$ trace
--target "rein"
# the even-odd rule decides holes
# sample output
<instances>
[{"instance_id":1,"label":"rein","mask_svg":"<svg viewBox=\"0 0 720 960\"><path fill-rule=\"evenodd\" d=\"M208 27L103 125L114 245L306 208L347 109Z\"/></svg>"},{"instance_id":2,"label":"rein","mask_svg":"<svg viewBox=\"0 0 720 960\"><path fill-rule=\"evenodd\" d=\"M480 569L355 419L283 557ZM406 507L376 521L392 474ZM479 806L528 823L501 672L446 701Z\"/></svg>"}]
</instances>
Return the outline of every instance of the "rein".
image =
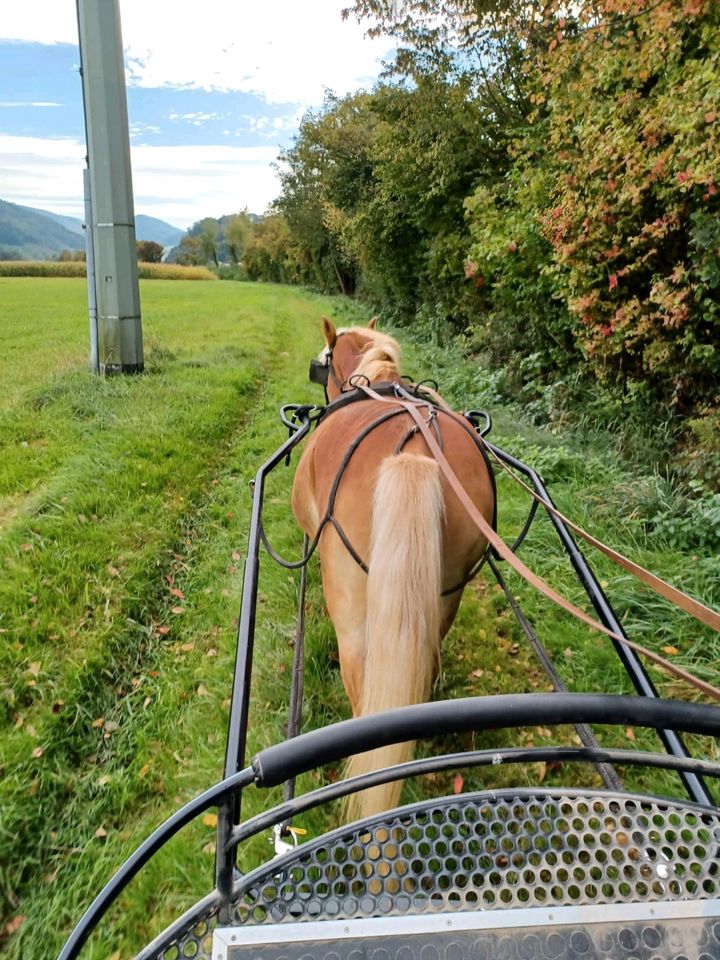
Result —
<instances>
[{"instance_id":1,"label":"rein","mask_svg":"<svg viewBox=\"0 0 720 960\"><path fill-rule=\"evenodd\" d=\"M419 409L422 401L413 401L396 396L392 398L381 395L368 386L361 385L357 388L373 400L402 407L414 421L451 488L468 514L498 555L532 586L561 608L593 629L603 633L617 641L641 652L666 669L702 690L713 698L720 700L720 690L694 676L606 627L571 603L522 562L482 515L470 498L446 458L429 426L431 417L436 415L432 407L430 416L424 418ZM538 501L572 529L656 592L707 626L720 632L720 614L679 590L605 545L570 521L520 480L514 478ZM483 445L492 453L492 449L483 438L479 437ZM449 410L445 410L450 416L457 416Z\"/></svg>"}]
</instances>

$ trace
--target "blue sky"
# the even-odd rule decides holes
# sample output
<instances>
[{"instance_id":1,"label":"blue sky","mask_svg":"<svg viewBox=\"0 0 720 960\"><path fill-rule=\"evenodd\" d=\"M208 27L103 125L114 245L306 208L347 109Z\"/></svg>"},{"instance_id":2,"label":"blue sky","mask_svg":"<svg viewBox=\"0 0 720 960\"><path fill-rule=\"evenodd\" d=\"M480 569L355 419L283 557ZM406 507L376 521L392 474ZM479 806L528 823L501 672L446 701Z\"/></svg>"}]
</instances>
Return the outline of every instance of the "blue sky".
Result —
<instances>
[{"instance_id":1,"label":"blue sky","mask_svg":"<svg viewBox=\"0 0 720 960\"><path fill-rule=\"evenodd\" d=\"M212 0L205 18L196 0L121 0L136 211L185 227L205 215L218 216L246 207L260 214L277 193L277 180L272 165L281 147L290 143L305 110L320 105L325 88L341 94L373 85L388 50L387 41L366 39L364 26L341 19L342 0L266 0L261 5L244 0ZM22 6L6 7L0 20L0 199L82 217L82 170L85 148L74 0L26 0Z\"/></svg>"}]
</instances>

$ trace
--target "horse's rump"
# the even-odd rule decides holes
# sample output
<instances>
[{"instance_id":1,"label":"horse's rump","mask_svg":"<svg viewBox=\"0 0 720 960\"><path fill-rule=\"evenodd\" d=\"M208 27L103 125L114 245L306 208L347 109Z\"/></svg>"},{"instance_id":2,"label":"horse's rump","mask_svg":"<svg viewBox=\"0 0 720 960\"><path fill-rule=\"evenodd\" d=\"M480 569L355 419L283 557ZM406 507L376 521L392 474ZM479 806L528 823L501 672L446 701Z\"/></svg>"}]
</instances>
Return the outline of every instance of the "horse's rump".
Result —
<instances>
[{"instance_id":1,"label":"horse's rump","mask_svg":"<svg viewBox=\"0 0 720 960\"><path fill-rule=\"evenodd\" d=\"M371 509L374 486L380 466L386 458L400 451L426 457L430 455L425 441L412 430L413 424L407 414L401 412L369 428L388 414L388 407L374 400L362 400L338 410L321 423L310 440L300 463L293 493L293 506L301 524L311 536L325 514L337 476L352 445L363 432L369 430L347 461L338 484L332 512L360 557L367 561L369 554ZM438 411L436 418L445 455L471 498L489 521L493 520L495 495L491 472L470 431L452 416ZM443 591L460 584L485 550L485 539L470 520L445 478L441 477L445 507L443 526ZM322 538L338 537L334 531L327 529Z\"/></svg>"}]
</instances>

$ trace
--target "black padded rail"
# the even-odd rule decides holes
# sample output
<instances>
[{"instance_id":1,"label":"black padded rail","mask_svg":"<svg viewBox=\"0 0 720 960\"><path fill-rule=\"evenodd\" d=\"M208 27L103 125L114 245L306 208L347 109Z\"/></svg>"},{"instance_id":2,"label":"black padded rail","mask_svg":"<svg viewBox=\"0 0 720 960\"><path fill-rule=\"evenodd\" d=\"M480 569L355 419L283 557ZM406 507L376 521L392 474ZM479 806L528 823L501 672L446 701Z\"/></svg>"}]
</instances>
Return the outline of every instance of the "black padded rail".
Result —
<instances>
[{"instance_id":1,"label":"black padded rail","mask_svg":"<svg viewBox=\"0 0 720 960\"><path fill-rule=\"evenodd\" d=\"M268 748L255 755L252 764L258 786L271 787L315 768L355 754L390 744L454 733L570 723L628 724L657 729L670 729L719 737L720 733L720 708L697 703L601 694L564 694L552 693L490 696L420 704L334 724Z\"/></svg>"}]
</instances>

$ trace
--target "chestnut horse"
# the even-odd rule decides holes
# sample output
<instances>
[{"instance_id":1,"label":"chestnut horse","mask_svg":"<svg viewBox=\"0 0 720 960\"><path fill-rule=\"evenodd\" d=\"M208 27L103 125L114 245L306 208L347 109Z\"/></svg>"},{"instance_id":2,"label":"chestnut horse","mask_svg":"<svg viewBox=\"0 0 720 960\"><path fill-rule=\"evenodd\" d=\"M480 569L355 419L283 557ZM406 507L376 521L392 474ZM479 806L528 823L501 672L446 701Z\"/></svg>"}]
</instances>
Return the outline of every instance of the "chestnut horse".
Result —
<instances>
[{"instance_id":1,"label":"chestnut horse","mask_svg":"<svg viewBox=\"0 0 720 960\"><path fill-rule=\"evenodd\" d=\"M325 601L336 631L342 679L355 717L426 701L439 666L440 643L454 620L468 575L488 546L447 482L407 413L388 416L393 407L381 400L366 398L341 406L325 415L306 446L293 479L292 504L296 519L311 540L331 510L333 522L325 522L318 544ZM331 321L322 318L326 346L319 357L327 371L327 394L330 402L355 384L405 383L399 372L400 353L396 340L375 330L374 318L368 327L336 330ZM435 423L444 454L477 508L491 524L494 518L495 496L492 474L468 424L450 411L436 394ZM351 776L404 761L412 756L414 744L408 743L381 748L352 758L346 773ZM402 784L396 783L377 787L354 796L348 809L352 816L367 816L397 805ZM334 525L339 525L355 557Z\"/></svg>"}]
</instances>

